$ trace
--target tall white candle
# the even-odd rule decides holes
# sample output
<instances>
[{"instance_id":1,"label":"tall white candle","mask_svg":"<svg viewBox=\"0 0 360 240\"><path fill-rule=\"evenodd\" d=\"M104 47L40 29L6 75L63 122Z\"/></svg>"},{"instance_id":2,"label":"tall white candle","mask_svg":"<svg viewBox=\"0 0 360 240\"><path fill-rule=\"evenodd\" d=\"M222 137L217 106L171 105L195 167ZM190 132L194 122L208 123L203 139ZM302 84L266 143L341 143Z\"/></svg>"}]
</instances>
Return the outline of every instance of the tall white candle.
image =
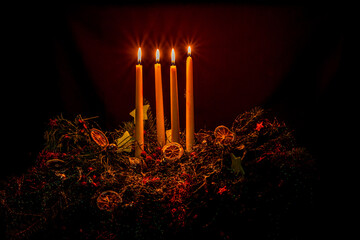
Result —
<instances>
[{"instance_id":1,"label":"tall white candle","mask_svg":"<svg viewBox=\"0 0 360 240\"><path fill-rule=\"evenodd\" d=\"M165 132L164 115L163 100L162 79L161 70L160 57L160 53L158 48L156 52L155 74L155 87L156 107L156 118L157 134L157 138L158 142L161 146L165 145Z\"/></svg>"},{"instance_id":2,"label":"tall white candle","mask_svg":"<svg viewBox=\"0 0 360 240\"><path fill-rule=\"evenodd\" d=\"M172 50L171 57L170 78L170 87L171 107L171 138L172 142L180 142L180 134L179 115L178 94L177 74L177 70L175 64L175 52L173 48Z\"/></svg>"},{"instance_id":3,"label":"tall white candle","mask_svg":"<svg viewBox=\"0 0 360 240\"><path fill-rule=\"evenodd\" d=\"M186 151L190 152L192 149L194 142L194 116L193 85L193 63L191 55L191 49L189 45L188 50L188 56L186 62Z\"/></svg>"},{"instance_id":4,"label":"tall white candle","mask_svg":"<svg viewBox=\"0 0 360 240\"><path fill-rule=\"evenodd\" d=\"M143 149L144 141L144 133L143 112L143 74L141 62L141 48L139 48L138 53L138 63L136 66L136 87L135 114L135 157L140 157L141 153Z\"/></svg>"}]
</instances>

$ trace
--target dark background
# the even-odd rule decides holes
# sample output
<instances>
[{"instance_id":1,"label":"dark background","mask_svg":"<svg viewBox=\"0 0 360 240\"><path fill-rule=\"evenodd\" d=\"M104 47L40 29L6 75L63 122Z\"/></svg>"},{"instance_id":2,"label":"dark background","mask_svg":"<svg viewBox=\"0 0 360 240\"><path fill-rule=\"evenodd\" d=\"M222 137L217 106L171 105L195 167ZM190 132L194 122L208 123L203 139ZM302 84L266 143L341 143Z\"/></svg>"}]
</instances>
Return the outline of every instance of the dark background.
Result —
<instances>
[{"instance_id":1,"label":"dark background","mask_svg":"<svg viewBox=\"0 0 360 240\"><path fill-rule=\"evenodd\" d=\"M144 72L144 95L150 102L155 112L154 74L155 50L159 47L161 54L165 114L166 118L170 119L169 79L170 49L175 47L178 76L181 129L185 128L185 66L187 46L191 45L194 64L195 129L213 129L220 124L230 126L237 115L256 106L261 106L272 111L292 129L300 145L306 147L315 158L317 167L336 164L343 152L344 138L343 133L356 128L356 123L344 128L348 108L351 103L346 97L355 84L350 73L349 56L352 50L348 43L348 11L340 5L287 4L280 2L271 3L258 1L238 4L223 3L193 4L179 3L167 4L120 4L110 3L86 5L74 4L24 5L4 7L2 11L5 18L2 33L3 47L2 116L3 150L1 179L14 175L19 175L32 165L44 143L43 134L50 119L62 113L64 117L72 119L78 114L85 116L99 116L98 122L104 130L114 130L121 122L131 120L129 113L134 109L135 89L135 68L138 46L142 47Z\"/></svg>"},{"instance_id":2,"label":"dark background","mask_svg":"<svg viewBox=\"0 0 360 240\"><path fill-rule=\"evenodd\" d=\"M3 168L5 175L18 174L31 165L43 145L43 134L49 119L61 114L72 119L77 113L86 116L100 116L99 122L105 130L114 130L121 122L131 120L129 114L134 108L135 68L138 46L142 47L144 71L144 95L151 103L155 112L154 89L154 65L156 48L160 48L162 65L165 117L170 118L169 93L170 48L175 47L178 76L181 129L185 128L185 66L187 45L191 44L194 64L195 129L212 129L221 124L229 126L238 114L257 106L272 110L279 119L284 121L294 130L300 145L307 147L320 163L326 159L327 149L335 143L331 140L340 131L337 127L345 90L351 86L348 74L347 56L351 50L347 47L346 22L346 10L339 6L289 5L280 3L264 4L260 3L220 4L220 3L198 4L116 4L68 5L62 4L13 6L3 10L8 22L3 30L4 52L3 110L2 127L8 131L4 150L13 152L7 168Z\"/></svg>"},{"instance_id":3,"label":"dark background","mask_svg":"<svg viewBox=\"0 0 360 240\"><path fill-rule=\"evenodd\" d=\"M138 47L142 46L144 73L144 95L151 103L155 112L154 89L154 65L156 48L160 49L162 66L165 116L170 119L169 91L170 48L175 47L178 76L181 129L185 128L185 66L187 45L191 44L194 64L195 129L212 129L221 124L229 126L238 114L257 106L272 110L279 119L284 121L294 130L300 145L307 147L320 163L327 158L327 149L335 144L331 139L340 131L337 127L344 101L342 95L350 85L348 74L347 56L349 52L345 30L346 12L341 6L324 6L257 2L237 4L224 3L194 4L120 4L64 5L27 5L4 8L7 23L3 31L5 59L3 89L3 129L9 131L4 150L13 152L11 159L5 160L9 165L1 176L21 173L32 164L43 143L43 134L49 119L62 113L65 117L72 118L79 113L85 116L100 116L99 121L104 130L114 130L121 122L131 120L129 113L134 109L135 67Z\"/></svg>"}]
</instances>

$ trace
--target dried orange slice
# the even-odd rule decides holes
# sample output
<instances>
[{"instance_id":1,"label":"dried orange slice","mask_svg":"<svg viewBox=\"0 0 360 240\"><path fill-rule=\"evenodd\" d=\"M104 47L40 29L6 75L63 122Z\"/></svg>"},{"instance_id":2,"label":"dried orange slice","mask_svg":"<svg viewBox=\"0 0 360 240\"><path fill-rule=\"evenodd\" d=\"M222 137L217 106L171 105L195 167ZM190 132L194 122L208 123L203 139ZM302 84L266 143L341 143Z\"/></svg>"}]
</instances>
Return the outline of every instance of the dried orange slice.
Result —
<instances>
[{"instance_id":1,"label":"dried orange slice","mask_svg":"<svg viewBox=\"0 0 360 240\"><path fill-rule=\"evenodd\" d=\"M109 144L109 142L107 138L103 132L95 128L94 128L90 130L90 131L91 138L95 141L95 143L101 147L107 147Z\"/></svg>"},{"instance_id":2,"label":"dried orange slice","mask_svg":"<svg viewBox=\"0 0 360 240\"><path fill-rule=\"evenodd\" d=\"M173 142L171 143L169 143L163 146L162 150L164 158L167 160L175 160L180 159L184 152L183 148L179 143Z\"/></svg>"},{"instance_id":3,"label":"dried orange slice","mask_svg":"<svg viewBox=\"0 0 360 240\"><path fill-rule=\"evenodd\" d=\"M120 195L116 192L109 190L104 192L103 192L98 196L97 201L97 205L100 210L105 210L110 212L114 210L122 201L122 199Z\"/></svg>"},{"instance_id":4,"label":"dried orange slice","mask_svg":"<svg viewBox=\"0 0 360 240\"><path fill-rule=\"evenodd\" d=\"M47 167L53 171L58 171L63 169L65 165L65 162L63 160L57 159L49 159L51 160L47 160L45 164Z\"/></svg>"},{"instance_id":5,"label":"dried orange slice","mask_svg":"<svg viewBox=\"0 0 360 240\"><path fill-rule=\"evenodd\" d=\"M231 143L234 140L235 136L233 132L229 130L226 126L221 126L223 125L219 126L214 130L215 140L215 142L223 145L227 145Z\"/></svg>"}]
</instances>

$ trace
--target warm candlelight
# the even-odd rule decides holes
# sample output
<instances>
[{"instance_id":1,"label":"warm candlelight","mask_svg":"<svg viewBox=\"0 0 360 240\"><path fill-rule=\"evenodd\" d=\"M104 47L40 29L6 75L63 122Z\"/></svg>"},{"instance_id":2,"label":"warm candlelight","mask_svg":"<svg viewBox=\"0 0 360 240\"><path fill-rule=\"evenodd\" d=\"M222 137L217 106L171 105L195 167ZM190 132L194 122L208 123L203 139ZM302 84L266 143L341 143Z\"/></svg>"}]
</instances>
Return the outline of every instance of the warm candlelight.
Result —
<instances>
[{"instance_id":1,"label":"warm candlelight","mask_svg":"<svg viewBox=\"0 0 360 240\"><path fill-rule=\"evenodd\" d=\"M171 134L171 138L172 142L180 142L180 138L179 134L180 130L179 119L179 114L178 95L177 72L175 64L175 52L173 48L172 50L171 57L170 78L170 87L171 107L171 130L172 130Z\"/></svg>"},{"instance_id":2,"label":"warm candlelight","mask_svg":"<svg viewBox=\"0 0 360 240\"><path fill-rule=\"evenodd\" d=\"M141 61L141 48L139 48L138 53L138 63L136 66L136 93L135 120L135 157L140 157L141 153L143 149L144 139L144 133L143 112L143 77Z\"/></svg>"},{"instance_id":3,"label":"warm candlelight","mask_svg":"<svg viewBox=\"0 0 360 240\"><path fill-rule=\"evenodd\" d=\"M157 138L158 142L161 146L165 145L165 133L164 114L163 101L162 80L161 70L160 57L160 53L158 48L156 51L155 76L155 82L156 112L156 118L157 134Z\"/></svg>"},{"instance_id":4,"label":"warm candlelight","mask_svg":"<svg viewBox=\"0 0 360 240\"><path fill-rule=\"evenodd\" d=\"M191 49L189 45L188 50L188 56L186 62L186 151L190 152L192 149L194 142L194 112L193 91L193 63L191 55Z\"/></svg>"}]
</instances>

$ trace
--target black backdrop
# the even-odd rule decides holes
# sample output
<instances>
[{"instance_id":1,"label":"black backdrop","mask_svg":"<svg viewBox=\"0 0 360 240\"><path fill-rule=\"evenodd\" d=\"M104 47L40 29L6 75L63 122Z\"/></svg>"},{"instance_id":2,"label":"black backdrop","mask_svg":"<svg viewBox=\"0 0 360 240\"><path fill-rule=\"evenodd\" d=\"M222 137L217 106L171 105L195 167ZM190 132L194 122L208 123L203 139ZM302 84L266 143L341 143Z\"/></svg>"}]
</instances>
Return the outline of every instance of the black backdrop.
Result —
<instances>
[{"instance_id":1,"label":"black backdrop","mask_svg":"<svg viewBox=\"0 0 360 240\"><path fill-rule=\"evenodd\" d=\"M113 130L123 121L131 120L129 113L134 107L135 68L137 48L141 45L143 52L144 78L144 95L155 109L153 67L156 47L160 47L164 89L165 117L170 118L169 99L169 69L171 48L175 47L178 72L181 126L183 130L185 121L184 103L186 47L190 43L193 49L194 69L195 121L197 130L202 128L213 129L218 125L230 125L238 114L257 106L272 110L277 117L293 129L299 144L307 148L315 156L318 166L336 164L343 152L339 146L344 144L341 139L348 107L352 103L344 97L355 85L350 73L349 55L352 50L348 44L349 39L346 31L349 26L346 9L339 6L288 5L280 3L264 4L260 2L253 4L249 3L239 4L144 4L48 5L27 5L4 7L5 24L2 30L3 46L2 128L3 137L1 179L13 175L19 175L32 165L43 145L43 134L49 119L61 113L66 117L71 118L78 114L100 117L98 121L104 130ZM349 132L356 126L350 125Z\"/></svg>"},{"instance_id":2,"label":"black backdrop","mask_svg":"<svg viewBox=\"0 0 360 240\"><path fill-rule=\"evenodd\" d=\"M341 112L342 92L350 86L347 74L347 41L344 25L346 12L341 7L274 4L166 4L152 4L48 5L13 6L3 10L8 22L3 32L5 60L2 103L3 107L3 128L11 132L5 136L7 140L4 150L13 152L11 159L6 160L10 165L4 171L5 175L19 173L32 164L43 143L42 135L49 119L61 113L70 118L77 114L89 116L100 116L99 121L105 130L113 130L123 121L130 120L129 113L134 107L134 88L135 68L138 46L142 46L144 71L144 95L154 107L154 72L153 67L156 47L160 47L163 78L165 116L169 119L169 69L171 48L175 47L179 87L181 128L184 128L185 116L184 105L186 48L188 44L192 45L194 62L195 114L196 131L202 128L212 129L221 124L230 125L238 114L255 106L261 106L271 109L294 130L300 144L308 148L317 158L319 162L324 159L332 137L337 131L338 114L333 112Z\"/></svg>"}]
</instances>

